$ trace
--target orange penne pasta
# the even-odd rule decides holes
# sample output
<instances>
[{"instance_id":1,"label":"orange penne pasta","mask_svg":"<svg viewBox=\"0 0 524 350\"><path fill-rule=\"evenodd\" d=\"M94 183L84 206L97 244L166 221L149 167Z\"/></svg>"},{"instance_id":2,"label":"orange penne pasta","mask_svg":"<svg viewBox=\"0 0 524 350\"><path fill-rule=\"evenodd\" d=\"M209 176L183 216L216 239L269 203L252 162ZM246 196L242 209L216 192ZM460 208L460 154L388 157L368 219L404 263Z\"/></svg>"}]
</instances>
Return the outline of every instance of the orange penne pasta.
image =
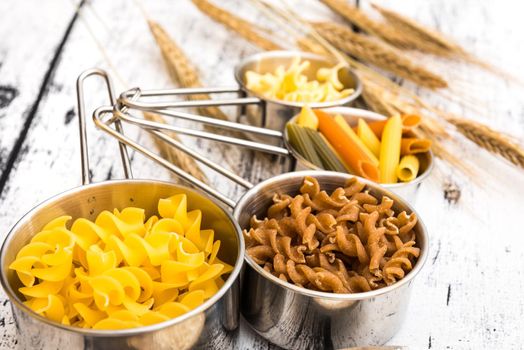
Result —
<instances>
[{"instance_id":1,"label":"orange penne pasta","mask_svg":"<svg viewBox=\"0 0 524 350\"><path fill-rule=\"evenodd\" d=\"M402 115L402 133L406 133L410 131L419 125L421 121L421 117L417 115ZM368 122L368 125L377 137L381 138L385 124L386 124L387 120L381 121Z\"/></svg>"},{"instance_id":2,"label":"orange penne pasta","mask_svg":"<svg viewBox=\"0 0 524 350\"><path fill-rule=\"evenodd\" d=\"M334 120L338 126L342 129L348 138L352 139L353 143L355 143L359 148L359 149L363 151L370 160L378 166L379 161L377 157L373 153L358 136L351 128L344 118L340 115L335 115Z\"/></svg>"},{"instance_id":3,"label":"orange penne pasta","mask_svg":"<svg viewBox=\"0 0 524 350\"><path fill-rule=\"evenodd\" d=\"M401 155L406 155L420 153L428 152L431 146L431 140L426 139L408 138L402 138L401 145Z\"/></svg>"},{"instance_id":4,"label":"orange penne pasta","mask_svg":"<svg viewBox=\"0 0 524 350\"><path fill-rule=\"evenodd\" d=\"M402 121L400 115L396 115L389 118L386 123L382 135L380 155L380 163L379 167L380 173L380 183L397 183L397 176L396 172L398 164L399 164L402 132Z\"/></svg>"},{"instance_id":5,"label":"orange penne pasta","mask_svg":"<svg viewBox=\"0 0 524 350\"><path fill-rule=\"evenodd\" d=\"M326 113L318 110L314 110L319 120L319 129L343 160L346 163L360 176L378 182L379 178L378 162L376 158L374 159L372 153L368 151L353 131L353 135L348 133L337 123L333 117ZM346 124L348 129L352 132L351 128Z\"/></svg>"}]
</instances>

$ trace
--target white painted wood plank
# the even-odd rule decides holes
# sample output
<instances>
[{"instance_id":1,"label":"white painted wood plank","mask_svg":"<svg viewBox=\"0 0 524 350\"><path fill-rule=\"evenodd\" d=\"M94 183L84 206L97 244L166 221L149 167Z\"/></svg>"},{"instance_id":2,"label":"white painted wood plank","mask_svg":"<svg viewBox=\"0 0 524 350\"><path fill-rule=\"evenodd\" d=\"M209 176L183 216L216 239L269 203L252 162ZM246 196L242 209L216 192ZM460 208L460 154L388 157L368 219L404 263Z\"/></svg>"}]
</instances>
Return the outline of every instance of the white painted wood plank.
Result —
<instances>
[{"instance_id":1,"label":"white painted wood plank","mask_svg":"<svg viewBox=\"0 0 524 350\"><path fill-rule=\"evenodd\" d=\"M0 84L0 176L6 167L12 150L27 119L31 117L31 108L37 100L41 84L74 11L70 1L64 8L64 1L53 0L45 4L33 0L25 2L0 2L0 12L2 16L0 23ZM59 89L59 86L50 86L49 89Z\"/></svg>"}]
</instances>

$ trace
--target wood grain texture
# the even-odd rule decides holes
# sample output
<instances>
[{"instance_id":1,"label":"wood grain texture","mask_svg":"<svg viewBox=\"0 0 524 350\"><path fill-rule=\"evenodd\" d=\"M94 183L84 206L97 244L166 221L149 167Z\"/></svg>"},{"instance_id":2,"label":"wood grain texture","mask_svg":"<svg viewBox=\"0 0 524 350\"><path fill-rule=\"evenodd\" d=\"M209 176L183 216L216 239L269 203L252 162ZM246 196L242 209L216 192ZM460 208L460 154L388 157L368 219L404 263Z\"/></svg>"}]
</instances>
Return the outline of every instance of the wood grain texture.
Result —
<instances>
[{"instance_id":1,"label":"wood grain texture","mask_svg":"<svg viewBox=\"0 0 524 350\"><path fill-rule=\"evenodd\" d=\"M416 207L431 235L429 261L415 282L406 322L390 343L409 346L414 349L437 349L520 348L524 340L524 301L520 296L524 286L524 239L519 221L524 193L524 177L520 171L464 140L457 149L457 156L472 159L477 165L478 181L471 181L452 169L439 166L442 177L435 173L421 188ZM80 184L80 167L74 85L76 77L82 70L95 66L112 70L84 24L88 22L100 44L104 46L122 81L117 80L119 92L123 82L145 88L172 87L163 61L138 8L125 0L106 1L93 0L82 9L82 21L77 21L64 45L56 66L44 87L46 94L41 98L0 196L0 235L2 239L13 224L34 205L55 194ZM45 4L32 0L28 2L0 2L0 13L10 13L0 24L0 119L0 172L14 147L30 111L39 95L44 77L75 11L75 2L55 0ZM506 69L518 71L524 58L524 49L521 44L524 22L519 18L524 6L509 0L496 1L406 0L400 2L379 2L452 35L470 51ZM175 1L158 0L146 2L148 13L164 26L200 69L203 82L208 85L234 85L232 73L235 63L242 57L255 53L257 49L204 16L187 0ZM480 113L469 116L515 136L521 142L524 138L524 110L521 104L522 90L482 73L457 65L454 69L443 72L445 76L467 81L468 95L477 94ZM234 149L224 154L215 143L183 137L183 141L255 183L283 171L288 165L284 159L257 154L246 150ZM96 181L123 176L116 142L97 132L89 122L88 132L93 176ZM17 341L17 332L3 291L0 295L0 349L11 349ZM132 153L135 177L171 180L171 175L144 158ZM274 348L243 325L235 347L261 349ZM333 15L316 0L299 2L305 16L314 20L328 18ZM238 198L243 190L203 167L210 181L232 198ZM265 21L241 0L219 3L250 21ZM107 101L98 84L88 83L88 110ZM456 203L446 200L450 182L461 189L461 199ZM148 136L128 127L127 132L145 145L154 146ZM433 102L448 107L442 98L432 96ZM449 106L460 112L460 106Z\"/></svg>"}]
</instances>

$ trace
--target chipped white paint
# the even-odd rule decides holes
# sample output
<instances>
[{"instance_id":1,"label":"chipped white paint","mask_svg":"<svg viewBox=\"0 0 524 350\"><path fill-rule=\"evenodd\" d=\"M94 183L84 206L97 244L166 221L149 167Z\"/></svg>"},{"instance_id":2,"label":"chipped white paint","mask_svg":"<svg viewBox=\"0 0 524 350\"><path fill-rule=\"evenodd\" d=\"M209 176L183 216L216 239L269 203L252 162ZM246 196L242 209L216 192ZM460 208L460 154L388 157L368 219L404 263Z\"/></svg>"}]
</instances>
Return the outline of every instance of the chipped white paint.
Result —
<instances>
[{"instance_id":1,"label":"chipped white paint","mask_svg":"<svg viewBox=\"0 0 524 350\"><path fill-rule=\"evenodd\" d=\"M524 342L524 300L521 295L524 288L524 240L520 223L524 193L524 173L461 139L456 156L470 160L477 178L474 182L439 162L441 175L435 174L422 188L416 207L428 227L431 237L430 259L416 281L406 322L390 343L409 346L415 349L426 348L441 349L520 348ZM128 1L90 1L82 10L83 20L76 23L66 43L46 94L40 102L36 115L0 198L0 235L4 236L17 219L37 203L60 191L79 185L80 177L76 118L66 124L74 105L74 85L76 77L82 70L94 66L110 68L83 23L89 23L99 41L106 49L122 80L131 85L152 88L172 86L162 60L137 7ZM19 94L8 107L0 109L0 173L37 95L46 70L74 10L73 1L55 0L45 2L32 1L0 3L0 63L0 86L9 85L18 89ZM521 44L524 24L520 17L524 6L509 0L494 1L406 0L385 4L451 34L470 50L504 68L524 75L521 68L524 52ZM148 12L168 30L201 70L203 81L210 85L229 85L233 83L232 69L238 58L257 52L256 48L231 34L199 13L188 0L170 1L147 1ZM513 135L519 140L524 140L524 113L521 90L477 72L458 67L443 74L481 102L478 106L482 113L469 115ZM184 138L185 142L196 147L255 182L280 172L286 166L276 158L258 155L244 150L223 153L213 143ZM89 135L92 167L95 180L122 176L115 143L89 126ZM0 302L0 348L13 348L17 336L8 304ZM169 174L137 155L132 161L136 177L168 179ZM267 348L268 344L243 326L237 348ZM334 16L315 0L301 1L292 1L311 17ZM462 189L462 196L458 204L450 204L443 196L444 181L452 181ZM211 183L236 199L242 190L208 171ZM260 18L240 0L219 3L250 19ZM95 92L98 86L89 84L89 107L103 103L105 96ZM433 96L434 101L444 106L446 102L441 98ZM140 136L141 143L151 145L146 136Z\"/></svg>"}]
</instances>

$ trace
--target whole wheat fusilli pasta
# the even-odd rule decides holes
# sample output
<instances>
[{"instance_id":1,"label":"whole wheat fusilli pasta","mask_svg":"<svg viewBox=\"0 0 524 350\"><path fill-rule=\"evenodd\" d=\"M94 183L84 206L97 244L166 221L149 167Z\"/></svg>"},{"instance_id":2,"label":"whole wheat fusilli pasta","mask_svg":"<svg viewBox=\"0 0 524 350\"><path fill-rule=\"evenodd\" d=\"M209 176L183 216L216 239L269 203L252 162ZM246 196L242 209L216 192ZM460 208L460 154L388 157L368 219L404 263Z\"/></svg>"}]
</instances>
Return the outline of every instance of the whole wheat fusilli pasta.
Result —
<instances>
[{"instance_id":1,"label":"whole wheat fusilli pasta","mask_svg":"<svg viewBox=\"0 0 524 350\"><path fill-rule=\"evenodd\" d=\"M366 186L354 178L348 181L345 187L340 187L329 193L321 189L317 180L312 177L305 177L298 195L278 194L273 195L273 203L268 209L266 217L261 220L254 216L251 220L249 229L244 230L248 253L254 261L270 273L284 281L306 288L325 292L344 293L353 293L364 292L390 285L403 278L413 267L420 253L416 240L414 229L417 219L415 214L409 214L404 211L397 213L394 209L394 201L387 197L377 198L366 190Z\"/></svg>"}]
</instances>

